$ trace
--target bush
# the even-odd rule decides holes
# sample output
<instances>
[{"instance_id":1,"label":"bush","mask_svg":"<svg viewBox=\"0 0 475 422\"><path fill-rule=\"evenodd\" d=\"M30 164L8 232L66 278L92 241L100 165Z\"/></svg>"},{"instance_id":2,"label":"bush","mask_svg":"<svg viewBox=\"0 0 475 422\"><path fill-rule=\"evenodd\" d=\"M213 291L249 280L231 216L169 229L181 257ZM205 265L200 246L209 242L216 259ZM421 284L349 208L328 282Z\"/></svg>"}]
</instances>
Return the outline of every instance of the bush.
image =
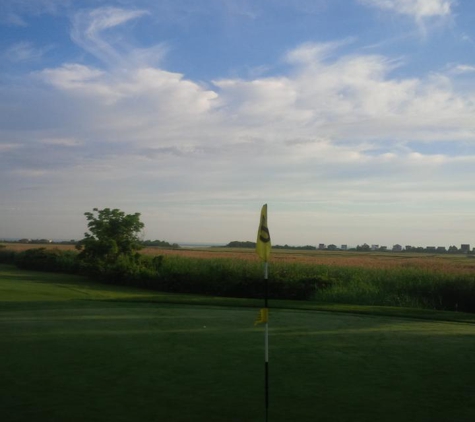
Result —
<instances>
[{"instance_id":1,"label":"bush","mask_svg":"<svg viewBox=\"0 0 475 422\"><path fill-rule=\"evenodd\" d=\"M98 279L103 282L114 284L129 285L154 289L160 276L160 270L163 260L163 256L154 256L156 257L144 256L137 253L133 256L121 256L117 258L115 262L111 263L97 262L85 262L80 259L81 268L80 270L82 274Z\"/></svg>"},{"instance_id":2,"label":"bush","mask_svg":"<svg viewBox=\"0 0 475 422\"><path fill-rule=\"evenodd\" d=\"M0 263L3 264L14 264L15 259L16 255L16 252L9 250L5 250L5 245L0 245Z\"/></svg>"},{"instance_id":3,"label":"bush","mask_svg":"<svg viewBox=\"0 0 475 422\"><path fill-rule=\"evenodd\" d=\"M79 272L80 267L76 252L70 251L63 251L56 249L37 248L35 249L29 249L16 254L14 262L17 267L24 269L33 270L54 272L75 273Z\"/></svg>"}]
</instances>

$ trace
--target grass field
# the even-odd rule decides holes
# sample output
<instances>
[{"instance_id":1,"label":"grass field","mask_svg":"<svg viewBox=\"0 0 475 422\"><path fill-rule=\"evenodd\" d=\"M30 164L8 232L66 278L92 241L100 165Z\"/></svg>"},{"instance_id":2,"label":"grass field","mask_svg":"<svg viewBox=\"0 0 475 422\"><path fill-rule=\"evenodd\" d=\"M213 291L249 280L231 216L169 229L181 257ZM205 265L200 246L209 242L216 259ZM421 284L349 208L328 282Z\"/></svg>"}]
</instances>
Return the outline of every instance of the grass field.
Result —
<instances>
[{"instance_id":1,"label":"grass field","mask_svg":"<svg viewBox=\"0 0 475 422\"><path fill-rule=\"evenodd\" d=\"M441 272L463 274L475 274L475 259L468 259L466 255L460 254L437 254L415 253L371 252L325 251L310 251L278 249L272 249L271 263L301 263L315 265L322 265L348 267L357 267L379 269L413 268ZM144 255L151 255L180 256L194 258L212 259L216 258L259 261L254 249L240 248L190 248L174 249L155 247L149 247L141 250ZM75 250L74 245L44 244L40 245L11 243L4 243L6 249L19 252L29 249L43 247L47 249Z\"/></svg>"},{"instance_id":2,"label":"grass field","mask_svg":"<svg viewBox=\"0 0 475 422\"><path fill-rule=\"evenodd\" d=\"M263 328L253 326L256 310L245 306L256 305L254 301L215 299L215 307L211 298L173 296L127 288L98 285L77 277L20 271L11 266L0 266L0 413L2 421L249 421L263 421ZM475 324L467 323L292 309L274 309L271 313L270 344L270 380L271 398L270 421L472 421L475 413ZM424 314L450 318L464 318L460 315L433 312Z\"/></svg>"}]
</instances>

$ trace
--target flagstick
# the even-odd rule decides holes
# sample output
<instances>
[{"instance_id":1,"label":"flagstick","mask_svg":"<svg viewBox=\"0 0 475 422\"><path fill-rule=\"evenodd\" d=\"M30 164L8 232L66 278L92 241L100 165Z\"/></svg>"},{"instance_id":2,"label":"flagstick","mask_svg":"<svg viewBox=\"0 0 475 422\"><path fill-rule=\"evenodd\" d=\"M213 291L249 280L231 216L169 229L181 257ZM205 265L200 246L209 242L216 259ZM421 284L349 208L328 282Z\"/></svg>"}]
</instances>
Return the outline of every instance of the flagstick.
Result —
<instances>
[{"instance_id":1,"label":"flagstick","mask_svg":"<svg viewBox=\"0 0 475 422\"><path fill-rule=\"evenodd\" d=\"M265 421L268 422L269 398L269 340L268 317L265 323ZM268 263L266 260L264 267L265 292L265 296L264 298L265 304L265 308L268 309Z\"/></svg>"},{"instance_id":2,"label":"flagstick","mask_svg":"<svg viewBox=\"0 0 475 422\"><path fill-rule=\"evenodd\" d=\"M268 320L269 316L268 303L268 260L271 250L271 242L269 230L267 226L267 204L263 204L261 211L261 215L256 244L256 251L259 256L264 262L264 274L265 286L264 303L265 307L260 312L260 316L257 323L264 322L265 324L265 421L268 422L269 396L269 370L268 366L269 356L269 339Z\"/></svg>"}]
</instances>

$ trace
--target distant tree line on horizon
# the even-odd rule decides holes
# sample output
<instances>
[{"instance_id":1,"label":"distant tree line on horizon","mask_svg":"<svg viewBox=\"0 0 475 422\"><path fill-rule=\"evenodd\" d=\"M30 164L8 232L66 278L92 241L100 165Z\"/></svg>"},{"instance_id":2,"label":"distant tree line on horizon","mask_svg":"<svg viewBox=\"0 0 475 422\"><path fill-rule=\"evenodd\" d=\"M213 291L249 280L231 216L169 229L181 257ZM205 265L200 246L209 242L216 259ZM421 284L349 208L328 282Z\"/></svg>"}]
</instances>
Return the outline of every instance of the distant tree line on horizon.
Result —
<instances>
[{"instance_id":1,"label":"distant tree line on horizon","mask_svg":"<svg viewBox=\"0 0 475 422\"><path fill-rule=\"evenodd\" d=\"M256 246L256 242L246 241L231 241L231 242L224 246L224 247L239 248L255 248ZM287 245L281 246L283 245L272 245L273 250L274 249L282 249L303 250L314 250L318 249L314 246L306 245L308 246L290 246L286 244Z\"/></svg>"},{"instance_id":2,"label":"distant tree line on horizon","mask_svg":"<svg viewBox=\"0 0 475 422\"><path fill-rule=\"evenodd\" d=\"M76 245L79 241L73 239L68 241L57 241L46 239L30 239L24 238L17 240L4 240L0 239L0 242L5 243L33 244L46 244L69 245ZM172 244L166 241L158 240L146 240L137 242L143 247L161 247L176 248L180 248L179 244L174 243Z\"/></svg>"},{"instance_id":3,"label":"distant tree line on horizon","mask_svg":"<svg viewBox=\"0 0 475 422\"><path fill-rule=\"evenodd\" d=\"M342 249L333 244L328 245L324 248L319 248L309 245L304 246L272 245L273 250L274 249L305 250L339 251L376 252L400 252L417 253L458 254L474 254L475 252L470 250L470 245L462 245L461 248L457 248L457 246L453 245L447 248L442 246L436 247L431 246L425 247L416 247L408 245L404 247L397 245L391 249L389 249L385 246L374 248L365 243L362 245L358 245L354 248ZM256 248L256 242L248 241L232 241L223 247L238 248Z\"/></svg>"},{"instance_id":4,"label":"distant tree line on horizon","mask_svg":"<svg viewBox=\"0 0 475 422\"><path fill-rule=\"evenodd\" d=\"M171 244L168 242L160 240L147 240L139 242L142 246L147 247L163 247L180 248L180 246L176 243Z\"/></svg>"},{"instance_id":5,"label":"distant tree line on horizon","mask_svg":"<svg viewBox=\"0 0 475 422\"><path fill-rule=\"evenodd\" d=\"M407 245L403 247L399 245L394 245L392 250L385 246L377 247L365 243L352 248L340 248L333 244L329 244L323 248L309 245L302 246L278 245L272 245L272 249L316 251L314 250L327 251L341 251L350 252L354 251L361 252L387 252L410 253L456 254L462 254L475 255L475 248L470 251L470 245L463 243L459 249L456 245L452 245L447 248L443 246L430 246L424 247ZM38 244L77 245L79 241L75 240L56 241L47 239L30 239L24 238L17 240L12 240L0 239L0 242L5 243L34 244ZM157 240L138 240L137 243L140 247L157 247L177 249L181 247L176 243L170 243L166 241L155 239ZM232 241L223 247L236 248L245 248L254 249L256 246L256 242L248 241ZM219 248L223 246L216 246Z\"/></svg>"},{"instance_id":6,"label":"distant tree line on horizon","mask_svg":"<svg viewBox=\"0 0 475 422\"><path fill-rule=\"evenodd\" d=\"M349 251L354 250L360 252L386 252L419 253L452 254L472 254L475 252L470 250L470 245L466 244L462 245L459 249L456 245L452 245L447 248L443 246L430 246L424 247L407 245L403 248L399 245L395 245L393 249L389 249L385 246L374 248L365 243L365 244L356 246L356 248L348 249Z\"/></svg>"}]
</instances>

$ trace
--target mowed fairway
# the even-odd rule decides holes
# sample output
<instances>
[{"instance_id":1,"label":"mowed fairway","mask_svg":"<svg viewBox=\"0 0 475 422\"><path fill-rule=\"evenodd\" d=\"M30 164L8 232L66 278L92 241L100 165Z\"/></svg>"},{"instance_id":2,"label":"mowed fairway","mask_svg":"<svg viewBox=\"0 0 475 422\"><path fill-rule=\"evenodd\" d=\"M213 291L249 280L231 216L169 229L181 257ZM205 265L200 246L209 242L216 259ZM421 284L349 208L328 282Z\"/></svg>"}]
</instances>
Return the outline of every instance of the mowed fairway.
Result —
<instances>
[{"instance_id":1,"label":"mowed fairway","mask_svg":"<svg viewBox=\"0 0 475 422\"><path fill-rule=\"evenodd\" d=\"M258 311L253 308L159 303L166 296L139 290L93 284L77 277L18 271L14 267L0 266L0 421L264 421L263 328L252 326ZM273 309L271 313L270 346L270 421L473 421L475 414L475 325L470 324L377 316Z\"/></svg>"}]
</instances>

